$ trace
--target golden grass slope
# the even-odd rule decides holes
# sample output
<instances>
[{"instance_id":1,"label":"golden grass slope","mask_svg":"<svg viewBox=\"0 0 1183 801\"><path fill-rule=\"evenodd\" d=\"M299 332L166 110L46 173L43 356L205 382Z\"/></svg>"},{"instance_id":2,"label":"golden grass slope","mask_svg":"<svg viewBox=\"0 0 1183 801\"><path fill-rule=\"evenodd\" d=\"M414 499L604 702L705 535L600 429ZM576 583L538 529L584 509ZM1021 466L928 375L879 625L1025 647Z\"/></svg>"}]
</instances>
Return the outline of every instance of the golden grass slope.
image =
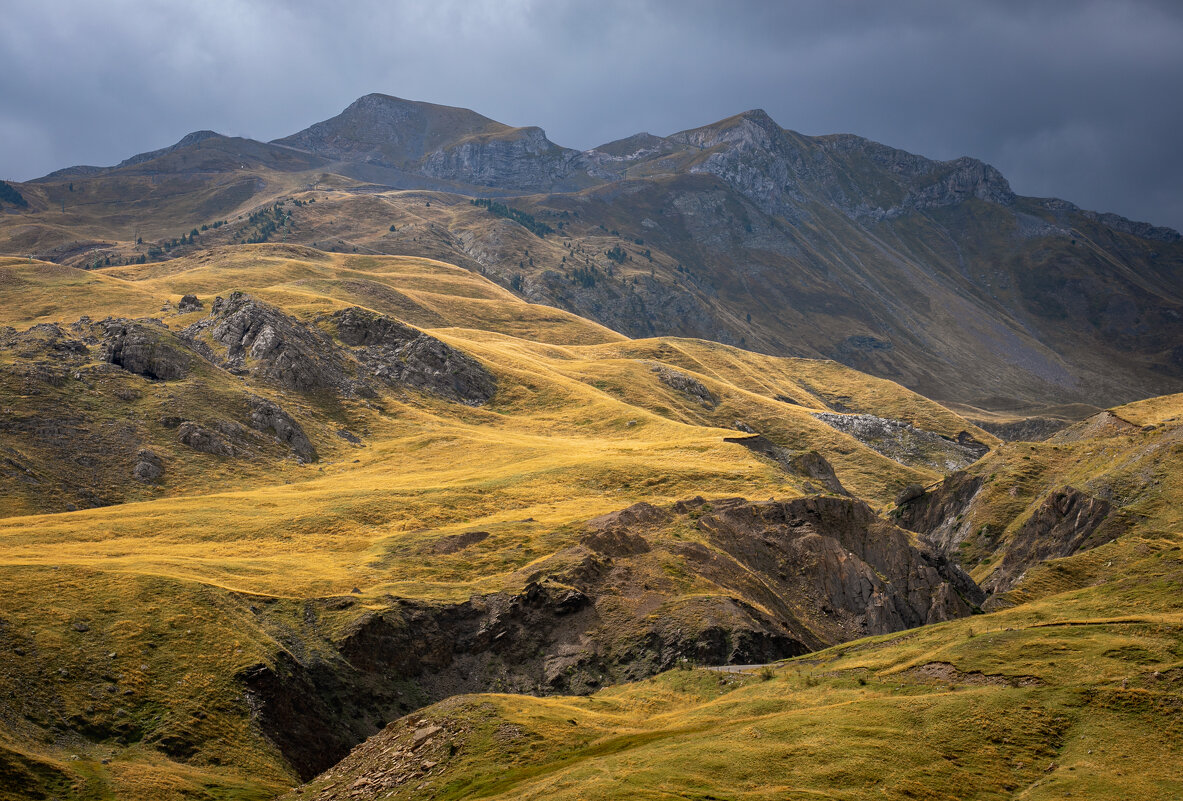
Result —
<instances>
[{"instance_id":1,"label":"golden grass slope","mask_svg":"<svg viewBox=\"0 0 1183 801\"><path fill-rule=\"evenodd\" d=\"M289 246L248 246L210 250L170 262L89 272L16 258L0 259L0 324L17 327L110 316L157 317L176 331L205 315L175 310L181 294L196 293L209 306L215 295L243 290L305 321L354 304L410 321L483 362L498 377L498 394L482 408L471 408L414 392L392 390L375 399L318 399L247 381L206 365L180 381L153 381L109 369L88 388L69 382L41 393L8 390L2 404L22 416L62 407L80 412L95 431L129 425L171 465L161 487L129 487L123 503L65 513L34 513L40 494L8 495L0 525L0 647L16 655L0 667L0 696L23 699L0 714L0 784L90 798L268 797L293 781L275 750L252 727L236 674L292 645L285 638L316 599L349 596L366 608L384 608L393 597L455 602L483 592L517 589L524 568L574 543L573 523L644 500L660 504L692 496L795 497L807 483L737 444L724 442L738 420L789 448L816 449L832 462L846 488L883 506L907 483L934 481L936 473L892 462L810 416L833 399L950 435L966 429L985 442L995 441L946 409L894 384L829 363L768 357L702 341L667 338L633 341L561 310L525 303L477 275L430 259L332 254ZM322 457L308 466L276 456L245 463L186 450L153 421L168 411L221 413L245 389L280 403L303 424ZM659 363L700 381L718 401L711 407L672 388L653 370ZM462 552L425 558L442 538L474 529L489 531L488 539ZM114 453L87 469L117 485L125 455ZM36 457L29 440L6 433L0 444ZM195 754L169 752L171 742L211 743ZM113 739L87 740L86 727L121 733ZM328 636L346 617L319 620ZM363 441L356 447L336 435L342 428ZM129 388L139 394L127 402L115 393ZM2 366L13 370L23 357L13 355Z\"/></svg>"},{"instance_id":2,"label":"golden grass slope","mask_svg":"<svg viewBox=\"0 0 1183 801\"><path fill-rule=\"evenodd\" d=\"M809 416L823 405L814 392L838 393L851 402L949 435L970 427L954 414L896 385L858 374L833 363L773 358L696 340L627 340L554 308L530 306L471 273L423 259L344 257L278 247L257 246L207 254L189 264L149 265L94 273L11 261L0 269L15 280L3 321L21 325L82 316L157 314L183 292L195 292L208 303L213 294L239 288L307 319L363 299L325 296L306 289L309 283L365 280L408 296L448 324L431 332L494 368L501 385L497 396L484 408L472 409L414 394L386 397L380 405L348 400L328 411L289 393L271 393L302 414L323 457L318 467L280 462L273 471L244 471L226 460L172 446L167 455L183 468L175 484L138 498L142 502L47 516L15 517L0 522L0 551L6 564L66 563L200 580L251 592L333 594L359 586L367 592L454 597L488 588L488 582L548 550L533 541L551 528L645 500L662 503L694 495L764 497L800 494L800 480L724 438L738 419L788 447L817 449L831 460L847 489L884 504L906 482L932 480L934 474L894 463ZM434 585L435 564L390 562L386 551L405 537L440 537L475 526L506 532L488 546L490 574L479 564L468 565L460 582ZM201 374L181 382L135 381L146 397L122 415L148 418L174 407L190 383L207 403L218 386L218 376ZM709 386L721 401L710 409L665 386L652 371L657 363L673 365ZM337 426L362 434L365 447L355 449L330 433ZM164 312L174 329L201 317ZM529 340L498 331L507 318ZM793 396L802 406L778 401L775 396ZM371 308L389 312L371 293Z\"/></svg>"}]
</instances>

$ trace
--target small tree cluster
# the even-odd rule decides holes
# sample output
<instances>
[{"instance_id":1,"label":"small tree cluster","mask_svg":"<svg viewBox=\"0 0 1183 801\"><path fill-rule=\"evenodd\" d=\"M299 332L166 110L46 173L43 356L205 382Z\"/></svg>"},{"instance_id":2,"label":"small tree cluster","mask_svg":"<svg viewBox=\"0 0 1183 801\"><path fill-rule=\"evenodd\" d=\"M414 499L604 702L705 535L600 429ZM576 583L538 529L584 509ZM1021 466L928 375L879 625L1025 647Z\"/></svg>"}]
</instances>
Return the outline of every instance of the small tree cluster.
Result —
<instances>
[{"instance_id":1,"label":"small tree cluster","mask_svg":"<svg viewBox=\"0 0 1183 801\"><path fill-rule=\"evenodd\" d=\"M493 200L477 198L470 201L472 205L486 208L490 212L497 216L509 219L523 226L540 238L544 238L548 234L553 233L554 229L534 217L528 213Z\"/></svg>"}]
</instances>

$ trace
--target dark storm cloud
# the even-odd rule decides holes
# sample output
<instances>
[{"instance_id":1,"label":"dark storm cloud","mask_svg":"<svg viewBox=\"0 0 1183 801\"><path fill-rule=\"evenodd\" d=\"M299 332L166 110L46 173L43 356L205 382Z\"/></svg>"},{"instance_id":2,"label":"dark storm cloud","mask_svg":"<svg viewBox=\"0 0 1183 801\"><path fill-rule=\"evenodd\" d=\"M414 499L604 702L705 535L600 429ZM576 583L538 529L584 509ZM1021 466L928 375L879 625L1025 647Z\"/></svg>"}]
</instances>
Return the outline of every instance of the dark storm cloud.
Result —
<instances>
[{"instance_id":1,"label":"dark storm cloud","mask_svg":"<svg viewBox=\"0 0 1183 801\"><path fill-rule=\"evenodd\" d=\"M584 148L637 132L670 133L760 106L784 126L807 133L851 132L935 158L975 155L1002 169L1019 193L1063 197L1084 206L1183 228L1183 107L1178 98L1183 72L1183 4L1143 2L605 2L314 2L28 2L7 0L0 36L0 175L23 180L75 163L109 164L203 128L262 139L280 137L335 114L359 95L375 91L474 109L509 124L539 124L561 145Z\"/></svg>"}]
</instances>

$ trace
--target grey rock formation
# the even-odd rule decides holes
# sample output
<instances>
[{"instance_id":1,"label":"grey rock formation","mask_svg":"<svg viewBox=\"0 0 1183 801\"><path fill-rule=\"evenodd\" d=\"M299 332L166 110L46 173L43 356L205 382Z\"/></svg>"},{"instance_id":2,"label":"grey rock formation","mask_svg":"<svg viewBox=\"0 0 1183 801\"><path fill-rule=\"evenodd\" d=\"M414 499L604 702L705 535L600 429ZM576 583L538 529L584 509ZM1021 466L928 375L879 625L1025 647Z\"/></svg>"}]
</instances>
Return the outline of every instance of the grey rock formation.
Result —
<instances>
[{"instance_id":1,"label":"grey rock formation","mask_svg":"<svg viewBox=\"0 0 1183 801\"><path fill-rule=\"evenodd\" d=\"M193 294L186 294L181 299L177 307L179 312L186 313L200 310L204 308L204 304Z\"/></svg>"},{"instance_id":2,"label":"grey rock formation","mask_svg":"<svg viewBox=\"0 0 1183 801\"><path fill-rule=\"evenodd\" d=\"M822 599L822 611L838 617L852 630L868 634L886 632L968 615L986 596L968 576L934 550L917 549L903 531L877 517L864 502L833 497L815 496L788 502L749 502L740 500L717 502L698 521L714 543L748 567L765 575L782 577L781 595L800 594Z\"/></svg>"},{"instance_id":3,"label":"grey rock formation","mask_svg":"<svg viewBox=\"0 0 1183 801\"><path fill-rule=\"evenodd\" d=\"M527 127L504 133L473 136L454 145L437 150L423 158L420 169L424 174L435 178L497 188L538 191L550 188L570 173L577 155L576 151L560 147L549 141L541 128Z\"/></svg>"},{"instance_id":4,"label":"grey rock formation","mask_svg":"<svg viewBox=\"0 0 1183 801\"><path fill-rule=\"evenodd\" d=\"M141 448L136 455L132 478L143 483L155 483L164 475L164 463L159 456L150 450Z\"/></svg>"},{"instance_id":5,"label":"grey rock formation","mask_svg":"<svg viewBox=\"0 0 1183 801\"><path fill-rule=\"evenodd\" d=\"M177 430L178 434L178 440L183 444L197 451L213 455L229 457L235 455L235 449L221 434L192 421L187 421L180 424Z\"/></svg>"},{"instance_id":6,"label":"grey rock formation","mask_svg":"<svg viewBox=\"0 0 1183 801\"><path fill-rule=\"evenodd\" d=\"M772 459L788 473L812 479L819 483L821 487L814 487L811 491L828 491L843 495L849 495L838 478L831 464L816 451L792 451L776 444L762 435L743 437L726 437L723 441L739 444L754 452Z\"/></svg>"},{"instance_id":7,"label":"grey rock formation","mask_svg":"<svg viewBox=\"0 0 1183 801\"><path fill-rule=\"evenodd\" d=\"M924 466L944 472L962 469L983 456L989 449L966 434L958 439L952 439L918 428L907 422L865 414L840 414L824 412L812 414L815 418L853 437L877 452L902 464L913 466Z\"/></svg>"},{"instance_id":8,"label":"grey rock formation","mask_svg":"<svg viewBox=\"0 0 1183 801\"><path fill-rule=\"evenodd\" d=\"M318 458L317 452L300 425L277 404L271 401L255 397L248 398L250 425L257 430L265 432L269 431L273 433L276 439L288 446L301 462L315 462Z\"/></svg>"},{"instance_id":9,"label":"grey rock formation","mask_svg":"<svg viewBox=\"0 0 1183 801\"><path fill-rule=\"evenodd\" d=\"M1063 487L1051 493L1014 535L999 566L982 585L984 589L996 595L1011 589L1019 583L1029 568L1045 560L1064 557L1098 546L1119 536L1129 525L1128 519L1113 509L1107 501L1093 497L1072 487Z\"/></svg>"},{"instance_id":10,"label":"grey rock formation","mask_svg":"<svg viewBox=\"0 0 1183 801\"><path fill-rule=\"evenodd\" d=\"M963 471L958 471L945 477L939 485L927 490L917 485L910 485L900 492L896 499L897 508L892 519L902 527L921 534L945 555L954 557L960 544L971 534L976 525L971 510L983 487L983 479Z\"/></svg>"},{"instance_id":11,"label":"grey rock formation","mask_svg":"<svg viewBox=\"0 0 1183 801\"><path fill-rule=\"evenodd\" d=\"M354 389L340 351L326 335L269 305L238 291L226 298L216 297L209 316L186 328L183 333L197 347L201 347L206 336L225 350L222 355L207 345L205 349L212 360L229 370L243 371L286 388L308 393L327 392L346 394Z\"/></svg>"},{"instance_id":12,"label":"grey rock formation","mask_svg":"<svg viewBox=\"0 0 1183 801\"><path fill-rule=\"evenodd\" d=\"M660 364L655 364L650 368L657 376L662 383L701 405L712 408L718 405L718 399L703 383L689 375L670 367Z\"/></svg>"},{"instance_id":13,"label":"grey rock formation","mask_svg":"<svg viewBox=\"0 0 1183 801\"><path fill-rule=\"evenodd\" d=\"M475 359L420 331L392 318L356 307L335 312L325 320L336 330L337 339L354 348L352 352L363 372L388 384L410 387L473 406L481 405L492 398L496 390L496 378Z\"/></svg>"},{"instance_id":14,"label":"grey rock formation","mask_svg":"<svg viewBox=\"0 0 1183 801\"><path fill-rule=\"evenodd\" d=\"M99 324L103 338L100 354L101 360L117 365L130 372L155 380L177 380L189 375L192 357L167 329L160 326L119 319L109 319Z\"/></svg>"}]
</instances>

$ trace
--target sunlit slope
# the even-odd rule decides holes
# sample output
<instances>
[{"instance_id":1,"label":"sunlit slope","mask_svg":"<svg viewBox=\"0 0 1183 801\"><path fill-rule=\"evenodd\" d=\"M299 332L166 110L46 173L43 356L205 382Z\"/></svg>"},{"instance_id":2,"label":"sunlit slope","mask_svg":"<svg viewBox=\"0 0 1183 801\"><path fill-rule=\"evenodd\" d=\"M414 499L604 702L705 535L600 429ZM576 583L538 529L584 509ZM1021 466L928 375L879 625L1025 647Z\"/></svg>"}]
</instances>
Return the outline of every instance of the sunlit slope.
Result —
<instances>
[{"instance_id":1,"label":"sunlit slope","mask_svg":"<svg viewBox=\"0 0 1183 801\"><path fill-rule=\"evenodd\" d=\"M1106 566L1090 548L1115 537L1137 534L1148 536L1176 535L1183 530L1183 484L1178 467L1183 457L1183 395L1168 395L1101 412L1056 433L1044 442L1006 442L969 468L930 488L930 494L900 509L905 525L934 537L951 554L955 554L985 588L1000 591L996 603L1019 602L1086 585L1118 569ZM1016 561L1016 551L1032 544L1033 539L1052 548L1052 560L1037 566L1030 560Z\"/></svg>"},{"instance_id":2,"label":"sunlit slope","mask_svg":"<svg viewBox=\"0 0 1183 801\"><path fill-rule=\"evenodd\" d=\"M871 378L829 362L778 359L696 340L627 340L593 323L552 308L527 304L472 273L425 259L332 256L303 248L257 246L215 251L187 260L91 273L52 265L10 261L2 269L5 280L4 321L19 328L38 323L113 316L157 316L175 331L204 317L214 296L241 289L309 322L347 305L361 305L417 324L489 366L500 378L501 388L492 402L477 411L403 392L387 399L388 409L347 397L330 402L248 383L250 391L276 399L303 419L329 473L334 462L361 458L334 432L352 430L370 446L382 441L411 442L428 427L448 427L457 453L466 453L470 436L478 446L471 458L486 479L506 468L501 455L492 457L498 465L483 465L475 453L513 445L519 434L572 456L580 451L552 438L560 434L588 444L578 461L587 465L604 437L630 454L652 487L663 482L659 451L675 442L724 454L719 465L729 474L762 463L739 446L722 444L722 430L747 426L786 447L821 450L856 494L885 501L905 483L926 477L925 471L893 463L811 417L829 403L904 419L948 437L966 429L986 443L995 440L952 413L890 382ZM10 357L15 383L7 393L33 416L38 407L83 405L82 412L111 426L134 426L143 440L178 457L177 465L196 464L204 477L179 473L177 482L147 491L114 477L94 493L108 503L261 485L267 477L245 465L176 450L167 433L141 425L187 406L229 407L241 380L211 368L179 381L150 381L116 370L98 371L86 391L68 379L28 395L25 356ZM667 367L705 388L707 401L669 386ZM179 314L175 305L182 293L201 297L207 310ZM683 481L657 497L673 498L694 488ZM285 482L297 479L291 465L275 465ZM345 469L365 471L370 456ZM416 493L423 488L416 480L405 488ZM11 446L33 447L15 437Z\"/></svg>"},{"instance_id":3,"label":"sunlit slope","mask_svg":"<svg viewBox=\"0 0 1183 801\"><path fill-rule=\"evenodd\" d=\"M255 714L243 698L244 673L294 654L308 666L320 660L351 676L336 648L366 618L412 602L428 610L495 593L522 593L537 568L559 573L578 548L582 521L642 501L663 504L690 497L791 498L820 490L815 481L728 439L760 434L792 453L815 450L829 461L844 489L885 509L902 486L938 480L933 470L894 462L813 416L837 408L897 417L951 438L964 430L986 444L994 439L937 405L894 384L827 362L774 358L694 339L628 339L564 311L527 303L471 272L424 258L347 256L288 246L243 246L202 252L186 259L88 272L19 258L0 261L0 324L10 326L0 358L5 423L0 432L7 474L0 523L0 639L18 657L0 668L0 693L27 700L0 716L0 775L9 783L69 796L182 798L204 786L212 796L264 797L294 783L291 763L251 724ZM355 305L407 321L478 361L496 380L496 394L477 408L406 387L386 387L373 396L301 392L198 359L181 378L154 381L104 361L99 340L64 368L44 324L57 323L68 337L94 337L105 317L158 318L163 341L210 314L213 300L236 290L273 305L301 325L332 334L332 313ZM196 451L177 440L176 419L242 424L246 398L277 403L302 426L319 458L296 459L276 440L232 456ZM727 596L724 585L693 575L684 559L661 555L646 566L659 580L687 585L686 605ZM424 700L423 691L408 683L406 694L375 719L356 712L351 743ZM152 449L167 467L156 484L130 480L138 449ZM196 294L205 308L182 313L177 307L183 294ZM483 536L463 549L446 547L476 530Z\"/></svg>"},{"instance_id":4,"label":"sunlit slope","mask_svg":"<svg viewBox=\"0 0 1183 801\"><path fill-rule=\"evenodd\" d=\"M258 247L220 254L203 264L123 268L99 275L52 266L9 265L7 271L33 272L4 307L10 321L21 325L75 315L150 314L190 290L203 299L238 287L307 318L345 303L304 288L311 277L345 286L361 260L371 281L406 294L429 295L441 319L454 325L433 332L493 368L501 386L492 402L477 410L414 393L391 394L381 404L345 399L329 408L290 392L270 392L303 418L322 457L318 466L276 461L273 475L160 441L179 469L173 485L139 492L138 503L3 522L5 558L11 563L70 562L107 569L148 570L262 592L335 593L360 585L370 591L424 592L417 582L430 580L435 563L392 564L383 555L398 538L443 536L473 526L502 529L514 556L490 555L490 573L470 564L456 592L467 592L546 549L518 546L552 527L646 500L662 503L694 495L762 497L799 495L802 481L739 445L722 441L739 421L789 448L816 449L831 461L848 490L885 503L904 483L934 479L932 473L894 463L811 417L832 396L949 434L970 428L963 420L911 392L833 364L772 358L695 340L648 340L596 345L543 344L540 340L621 339L599 327L557 310L530 306L469 273L422 259L357 259L304 252L305 260L292 260L286 249ZM145 396L130 406L93 401L109 419L152 418L182 406L186 398L212 405L220 392L231 393L236 379L211 369L180 381L154 382L115 372ZM716 402L709 406L664 384L654 369L668 364L709 388ZM535 341L493 331L502 317L512 317ZM176 329L205 313L178 314L170 308L162 317ZM357 432L364 447L353 447L333 434L337 428ZM24 302L34 294L58 300L50 312ZM86 282L82 294L58 283L67 279ZM483 302L509 310L483 316ZM75 388L58 389L62 404Z\"/></svg>"},{"instance_id":5,"label":"sunlit slope","mask_svg":"<svg viewBox=\"0 0 1183 801\"><path fill-rule=\"evenodd\" d=\"M859 641L744 676L676 670L642 683L608 689L586 699L483 695L451 699L392 725L291 798L524 799L708 798L753 801L806 798L971 799L1175 799L1183 792L1177 766L1183 757L1180 711L1183 706L1183 559L1178 537L1124 541L1103 547L1110 559L1125 555L1121 572L1088 589L1061 594L1015 609L890 636Z\"/></svg>"},{"instance_id":6,"label":"sunlit slope","mask_svg":"<svg viewBox=\"0 0 1183 801\"><path fill-rule=\"evenodd\" d=\"M22 327L43 322L71 322L84 314L96 319L106 316L157 316L186 293L206 299L235 290L252 293L301 317L354 305L386 313L422 328L453 326L501 331L514 335L572 344L624 340L622 336L587 320L553 308L524 303L505 290L465 270L428 259L407 257L350 257L326 254L308 248L264 245L220 248L167 262L87 271L23 259L0 257L0 279L5 303L0 310L0 323ZM176 320L182 326L198 316Z\"/></svg>"}]
</instances>

